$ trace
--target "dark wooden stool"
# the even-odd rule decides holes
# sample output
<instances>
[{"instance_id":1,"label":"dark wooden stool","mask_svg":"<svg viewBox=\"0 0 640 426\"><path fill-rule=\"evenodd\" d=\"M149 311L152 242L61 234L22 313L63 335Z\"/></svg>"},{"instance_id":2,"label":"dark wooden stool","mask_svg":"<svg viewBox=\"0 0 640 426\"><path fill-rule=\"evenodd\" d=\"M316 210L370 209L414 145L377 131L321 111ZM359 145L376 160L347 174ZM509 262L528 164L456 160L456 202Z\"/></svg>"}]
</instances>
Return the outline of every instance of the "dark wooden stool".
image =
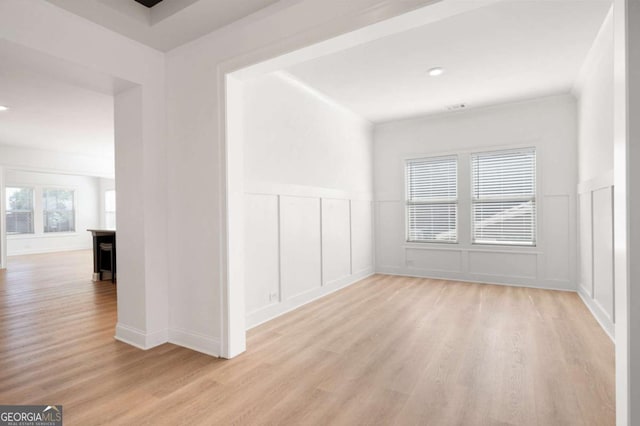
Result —
<instances>
[{"instance_id":1,"label":"dark wooden stool","mask_svg":"<svg viewBox=\"0 0 640 426\"><path fill-rule=\"evenodd\" d=\"M115 255L112 243L99 243L100 280L104 279L103 278L103 272L111 272L111 280L114 284L116 281L116 274ZM109 262L109 269L105 268L105 256L108 256Z\"/></svg>"}]
</instances>

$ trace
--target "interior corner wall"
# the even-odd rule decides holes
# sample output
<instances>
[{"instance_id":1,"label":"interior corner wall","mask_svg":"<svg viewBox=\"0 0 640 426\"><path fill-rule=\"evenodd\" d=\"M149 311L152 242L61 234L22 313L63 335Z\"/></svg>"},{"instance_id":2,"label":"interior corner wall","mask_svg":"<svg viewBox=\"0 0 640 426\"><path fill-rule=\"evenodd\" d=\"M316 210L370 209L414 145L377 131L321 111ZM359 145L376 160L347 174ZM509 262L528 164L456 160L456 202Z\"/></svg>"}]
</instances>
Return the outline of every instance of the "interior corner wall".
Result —
<instances>
[{"instance_id":1,"label":"interior corner wall","mask_svg":"<svg viewBox=\"0 0 640 426\"><path fill-rule=\"evenodd\" d=\"M87 249L92 249L92 236L85 230L99 227L99 189L98 178L85 176L52 174L13 170L8 169L5 176L5 183L7 187L15 186L33 188L35 200L34 209L34 234L7 235L7 254L10 256L14 255L43 253ZM61 188L74 190L75 226L75 232L45 234L43 230L42 193L43 188Z\"/></svg>"},{"instance_id":2,"label":"interior corner wall","mask_svg":"<svg viewBox=\"0 0 640 426\"><path fill-rule=\"evenodd\" d=\"M613 20L610 14L604 23L584 65L577 88L578 110L578 167L579 173L578 194L579 216L579 281L578 291L582 298L611 338L614 336L615 312L614 287L614 222L613 218L614 164L614 97Z\"/></svg>"},{"instance_id":3,"label":"interior corner wall","mask_svg":"<svg viewBox=\"0 0 640 426\"><path fill-rule=\"evenodd\" d=\"M376 210L376 272L415 276L569 290L576 290L576 185L577 179L576 106L575 99L568 94L540 99L376 125L374 135L374 183ZM470 153L479 151L536 146L538 191L537 200L537 243L536 247L479 245L471 243L470 228L470 175L460 173L469 170ZM404 163L406 159L434 156L451 153L459 153L459 242L455 244L431 243L406 243L405 192Z\"/></svg>"},{"instance_id":4,"label":"interior corner wall","mask_svg":"<svg viewBox=\"0 0 640 426\"><path fill-rule=\"evenodd\" d=\"M373 273L372 142L372 124L332 102L285 74L274 73L244 83L243 98L245 197L245 289L247 324L249 328L345 286Z\"/></svg>"}]
</instances>

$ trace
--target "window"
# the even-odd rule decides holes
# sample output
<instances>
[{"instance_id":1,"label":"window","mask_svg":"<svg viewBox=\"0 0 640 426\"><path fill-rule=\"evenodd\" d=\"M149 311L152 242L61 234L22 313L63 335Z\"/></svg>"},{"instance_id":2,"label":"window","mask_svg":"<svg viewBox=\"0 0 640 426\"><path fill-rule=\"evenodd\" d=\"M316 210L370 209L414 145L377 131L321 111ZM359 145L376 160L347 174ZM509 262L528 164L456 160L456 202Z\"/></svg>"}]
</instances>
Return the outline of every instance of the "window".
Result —
<instances>
[{"instance_id":1,"label":"window","mask_svg":"<svg viewBox=\"0 0 640 426\"><path fill-rule=\"evenodd\" d=\"M406 164L407 188L407 241L412 242L457 242L457 156L442 157L408 160Z\"/></svg>"},{"instance_id":2,"label":"window","mask_svg":"<svg viewBox=\"0 0 640 426\"><path fill-rule=\"evenodd\" d=\"M43 196L44 233L63 232L75 232L75 218L74 195L74 191L67 189L43 189Z\"/></svg>"},{"instance_id":3,"label":"window","mask_svg":"<svg viewBox=\"0 0 640 426\"><path fill-rule=\"evenodd\" d=\"M497 244L536 245L536 155L534 147L529 149L478 153L471 155L472 179L473 242L481 244Z\"/></svg>"},{"instance_id":4,"label":"window","mask_svg":"<svg viewBox=\"0 0 640 426\"><path fill-rule=\"evenodd\" d=\"M6 187L6 230L7 234L29 234L34 233L34 211L33 207L34 203L33 189L21 187Z\"/></svg>"},{"instance_id":5,"label":"window","mask_svg":"<svg viewBox=\"0 0 640 426\"><path fill-rule=\"evenodd\" d=\"M105 193L105 198L104 202L105 208L105 227L108 229L116 229L116 194L115 190L106 190Z\"/></svg>"}]
</instances>

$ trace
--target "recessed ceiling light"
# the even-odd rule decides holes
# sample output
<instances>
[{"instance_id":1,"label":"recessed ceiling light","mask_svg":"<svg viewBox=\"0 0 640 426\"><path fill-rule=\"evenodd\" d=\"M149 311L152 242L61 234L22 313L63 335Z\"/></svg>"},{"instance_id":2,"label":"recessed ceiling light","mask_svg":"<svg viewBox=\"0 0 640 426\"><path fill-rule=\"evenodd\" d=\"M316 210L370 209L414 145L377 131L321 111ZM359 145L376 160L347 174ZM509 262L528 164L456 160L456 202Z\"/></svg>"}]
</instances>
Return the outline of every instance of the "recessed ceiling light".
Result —
<instances>
[{"instance_id":1,"label":"recessed ceiling light","mask_svg":"<svg viewBox=\"0 0 640 426\"><path fill-rule=\"evenodd\" d=\"M9 108L6 106L0 105L0 111L7 111Z\"/></svg>"},{"instance_id":2,"label":"recessed ceiling light","mask_svg":"<svg viewBox=\"0 0 640 426\"><path fill-rule=\"evenodd\" d=\"M431 68L428 72L429 76L431 76L433 77L442 75L444 73L444 69L441 67L434 67L436 68Z\"/></svg>"}]
</instances>

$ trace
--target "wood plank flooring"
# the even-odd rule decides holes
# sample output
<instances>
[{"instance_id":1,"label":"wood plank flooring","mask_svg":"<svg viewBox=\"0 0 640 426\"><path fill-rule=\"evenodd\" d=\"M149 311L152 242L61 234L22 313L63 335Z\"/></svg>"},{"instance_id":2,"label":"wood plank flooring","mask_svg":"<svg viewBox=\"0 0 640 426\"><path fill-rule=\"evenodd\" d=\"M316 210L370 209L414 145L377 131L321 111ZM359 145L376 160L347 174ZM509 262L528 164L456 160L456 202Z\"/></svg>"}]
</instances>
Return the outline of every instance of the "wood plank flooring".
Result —
<instances>
[{"instance_id":1,"label":"wood plank flooring","mask_svg":"<svg viewBox=\"0 0 640 426\"><path fill-rule=\"evenodd\" d=\"M247 352L233 360L219 360L169 344L145 352L113 340L116 317L116 289L110 282L91 283L91 252L85 251L10 258L9 270L0 272L0 404L64 404L65 425L111 424L116 425L378 425L614 425L614 347L575 293L377 275L249 331Z\"/></svg>"}]
</instances>

